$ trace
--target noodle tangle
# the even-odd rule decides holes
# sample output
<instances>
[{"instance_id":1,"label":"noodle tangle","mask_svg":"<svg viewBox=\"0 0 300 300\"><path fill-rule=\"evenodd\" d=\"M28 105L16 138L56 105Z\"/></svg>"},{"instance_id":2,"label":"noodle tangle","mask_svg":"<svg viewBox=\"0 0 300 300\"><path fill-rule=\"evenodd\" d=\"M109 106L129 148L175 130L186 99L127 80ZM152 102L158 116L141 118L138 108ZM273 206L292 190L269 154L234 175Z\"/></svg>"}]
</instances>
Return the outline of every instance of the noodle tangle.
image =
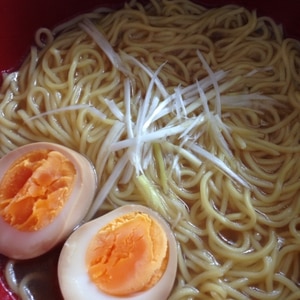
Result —
<instances>
[{"instance_id":1,"label":"noodle tangle","mask_svg":"<svg viewBox=\"0 0 300 300\"><path fill-rule=\"evenodd\" d=\"M87 156L93 163L100 179L98 193L85 221L127 203L139 203L155 209L170 223L178 242L178 272L175 285L169 299L300 299L300 42L284 37L283 29L270 18L257 16L256 12L232 5L209 9L185 0L167 1L152 0L145 6L133 0L117 10L101 9L61 25L52 31L41 29L37 34L37 46L33 46L26 60L18 71L4 76L0 97L0 157L23 144L39 141L51 141L67 146ZM18 281L7 280L20 294L24 294L31 279ZM10 261L7 277L18 270L18 263Z\"/></svg>"}]
</instances>

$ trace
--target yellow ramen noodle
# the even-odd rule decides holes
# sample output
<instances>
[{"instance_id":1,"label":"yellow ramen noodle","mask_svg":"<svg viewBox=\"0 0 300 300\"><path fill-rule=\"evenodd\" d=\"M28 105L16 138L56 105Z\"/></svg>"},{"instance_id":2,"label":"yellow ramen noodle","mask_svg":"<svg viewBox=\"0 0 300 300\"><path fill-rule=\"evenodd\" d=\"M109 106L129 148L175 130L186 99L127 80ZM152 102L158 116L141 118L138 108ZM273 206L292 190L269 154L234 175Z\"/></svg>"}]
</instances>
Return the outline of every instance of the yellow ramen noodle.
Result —
<instances>
[{"instance_id":1,"label":"yellow ramen noodle","mask_svg":"<svg viewBox=\"0 0 300 300\"><path fill-rule=\"evenodd\" d=\"M0 97L0 156L17 147L35 141L49 141L59 143L81 152L93 162L100 180L98 194L85 220L124 204L139 203L155 209L170 223L178 241L179 264L177 278L169 299L300 299L300 43L285 37L281 27L268 17L259 17L256 12L232 5L209 9L188 1L152 1L145 6L134 1L115 11L101 9L61 25L52 32L43 29L37 33L37 47L32 47L30 54L18 72L5 75ZM11 279L19 264L12 261L7 266L7 278L12 288L22 295L33 278L21 282Z\"/></svg>"}]
</instances>

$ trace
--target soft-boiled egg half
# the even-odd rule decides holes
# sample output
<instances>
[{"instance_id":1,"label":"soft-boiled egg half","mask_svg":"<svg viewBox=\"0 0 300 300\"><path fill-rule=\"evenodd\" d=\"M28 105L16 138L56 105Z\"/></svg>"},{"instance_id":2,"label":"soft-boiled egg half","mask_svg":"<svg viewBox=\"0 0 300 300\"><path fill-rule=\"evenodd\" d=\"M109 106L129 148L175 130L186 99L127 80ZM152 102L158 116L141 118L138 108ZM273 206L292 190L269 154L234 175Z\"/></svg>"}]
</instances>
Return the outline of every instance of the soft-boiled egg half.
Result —
<instances>
[{"instance_id":1,"label":"soft-boiled egg half","mask_svg":"<svg viewBox=\"0 0 300 300\"><path fill-rule=\"evenodd\" d=\"M153 210L141 205L125 205L85 224L72 233L65 243L60 254L58 265L58 278L61 291L65 300L101 300L129 300L163 300L167 298L173 286L177 270L177 247L175 238L169 226L163 218Z\"/></svg>"},{"instance_id":2,"label":"soft-boiled egg half","mask_svg":"<svg viewBox=\"0 0 300 300\"><path fill-rule=\"evenodd\" d=\"M64 241L85 216L93 200L97 185L97 177L93 166L87 158L73 150L57 144L44 142L37 142L20 147L1 158L0 165L0 253L15 259L26 259L36 257L45 253L59 243Z\"/></svg>"}]
</instances>

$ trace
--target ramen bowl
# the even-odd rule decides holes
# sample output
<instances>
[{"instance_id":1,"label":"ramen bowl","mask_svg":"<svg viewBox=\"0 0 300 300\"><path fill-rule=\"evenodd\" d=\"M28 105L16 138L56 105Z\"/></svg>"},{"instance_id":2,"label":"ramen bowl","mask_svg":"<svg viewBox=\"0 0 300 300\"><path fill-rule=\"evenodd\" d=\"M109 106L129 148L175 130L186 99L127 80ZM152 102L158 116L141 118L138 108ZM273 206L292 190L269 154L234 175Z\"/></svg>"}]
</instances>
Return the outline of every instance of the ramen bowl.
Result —
<instances>
[{"instance_id":1,"label":"ramen bowl","mask_svg":"<svg viewBox=\"0 0 300 300\"><path fill-rule=\"evenodd\" d=\"M160 204L165 200L156 195L159 194L157 190L157 185L154 185L154 187L148 187L150 186L143 177L139 177L138 181L140 194L145 198L149 197L147 204L162 214L165 214L165 217L170 224L170 228L175 229L178 225L179 230L176 232L177 238L182 242L182 248L186 247L185 246L185 241L189 240L189 245L195 244L197 247L202 249L203 244L212 248L218 252L218 248L215 243L218 239L223 241L218 241L221 243L226 244L228 249L234 249L234 247L238 245L242 248L243 247L247 248L247 243L253 243L253 248L257 246L258 250L261 242L263 246L261 251L256 250L261 253L263 263L259 265L258 269L255 269L256 266L254 265L253 269L249 268L249 272L247 273L248 269L243 270L246 274L250 275L248 279L246 275L242 278L237 279L233 284L235 286L243 285L247 279L251 284L251 280L255 280L250 278L253 275L254 271L263 278L268 275L268 271L272 269L271 265L272 261L270 250L268 253L269 248L271 249L271 245L276 245L271 252L277 253L277 254L273 256L280 256L283 262L287 262L287 267L279 265L279 270L280 268L283 270L282 273L289 267L294 263L288 258L284 259L275 251L282 248L280 247L287 246L284 241L288 241L286 243L292 242L295 240L299 241L299 214L292 220L290 224L285 224L283 219L282 223L285 230L290 226L294 239L289 236L285 239L287 235L284 230L282 237L277 237L277 232L280 236L280 230L276 231L276 234L268 234L267 230L258 226L257 228L255 226L255 218L260 219L263 224L268 222L268 218L266 217L264 213L258 214L254 209L252 214L252 209L251 202L249 199L249 194L253 192L254 196L255 195L260 193L255 189L252 190L244 179L237 176L230 169L226 168L220 159L213 156L213 154L208 151L205 152L203 149L196 144L190 143L189 146L194 152L194 156L192 156L193 162L195 164L200 168L202 164L200 160L194 159L198 154L203 157L211 163L215 163L223 172L219 172L222 174L217 176L215 181L219 182L222 177L225 173L225 177L227 176L233 180L231 181L223 181L227 183L226 188L225 195L226 200L223 205L222 201L216 201L217 204L212 208L209 207L209 200L204 204L202 204L201 209L199 214L201 218L205 218L203 211L209 212L213 214L218 214L219 210L226 210L226 203L230 201L230 196L235 197L241 201L238 202L228 209L233 214L230 214L233 221L228 225L227 223L229 229L235 225L235 219L239 214L238 209L242 207L247 206L247 210L242 210L246 215L245 219L245 223L251 221L253 227L258 230L247 240L247 235L240 231L236 229L235 234L231 235L229 234L230 230L226 231L221 229L218 231L213 231L218 233L211 237L211 241L207 236L207 232L210 232L211 228L223 228L221 225L224 225L225 222L223 217L220 215L219 219L213 224L210 218L203 227L194 229L197 226L193 226L187 221L186 223L187 227L185 228L180 227L181 222L185 223L187 215L185 211L188 211L187 206L192 206L192 201L187 197L188 204L186 205L181 202L177 203L182 209L183 213L175 216L170 214L166 211L165 206ZM42 27L51 29L81 14L89 12L100 7L105 7L115 9L117 9L123 6L124 1L117 1L113 0L109 1L90 0L82 1L76 1L66 0L63 2L54 0L52 1L30 0L25 2L20 0L21 1L7 1L3 3L0 12L0 40L1 44L0 53L0 70L4 75L4 79L7 74L16 70L20 67L31 50L31 47L34 43L34 36L37 30ZM300 39L300 20L298 16L300 9L300 2L298 1L288 0L284 2L284 6L281 2L275 2L269 3L266 1L257 1L235 0L230 1L224 0L199 0L195 2L209 8L217 8L226 5L240 5L245 7L250 10L256 10L258 16L264 16L272 18L277 24L281 24L283 33L284 33L285 37L296 39ZM60 249L59 247L54 249L48 253L39 258L31 259L27 259L23 261L18 263L23 273L27 270L34 276L37 272L35 271L39 269L42 265L44 269L48 270L51 280L51 284L49 278L45 281L41 281L44 285L41 286L40 289L43 289L45 294L48 294L49 299L58 299L58 297L61 297L58 286L57 278L56 278L58 259ZM265 169L263 171L267 170L266 173L268 173L266 176L267 179L262 181L262 184L257 179L257 185L261 187L264 192L263 195L268 194L272 194L269 190L272 190L273 185L267 180L276 177L269 174L269 173L276 172L276 167L280 165L280 164L284 165L284 161L280 160L280 155L277 154L283 152L286 154L290 151L295 157L298 155L294 150L287 147L286 144L290 142L294 136L297 138L297 130L295 130L297 124L295 124L288 129L287 133L292 133L286 135L292 137L287 139L286 143L281 147L283 148L278 147L273 149L272 147L265 146L265 144L261 144L257 151L258 155L256 160L260 162L262 161L264 165ZM185 109L182 105L183 99L180 94L180 84L176 91L177 95L167 100L170 101L174 100L173 104L176 112L171 112L178 115L177 121L180 120L181 121L171 128L170 132L167 132L167 130L158 132L149 132L144 136L141 128L136 129L139 135L137 139L131 138L126 139L124 143L120 142L119 144L115 142L114 147L115 151L122 150L125 146L131 149L135 149L136 144L131 141L134 140L138 145L139 139L147 138L151 139L151 137L155 136L159 136L162 142L163 134L170 135L174 134L172 132L180 131L180 133L190 133L189 130L191 130L191 125L196 123L188 123L186 120ZM203 104L204 109L203 110L207 112L209 110L208 103L214 97L216 98L214 103L217 103L217 96L218 92L222 93L225 85L221 85L225 82L222 80L226 77L226 72L218 72L218 70L212 70L206 65L206 61L200 51L196 54L198 54L198 58L201 62L204 67L206 72L208 73L210 78L204 78L204 82L200 80L196 86L198 89L198 93L202 96L200 97L203 101L203 103L206 103L206 106ZM11 265L7 267L6 263L9 259L0 254L0 299L10 300L13 299L17 299L14 294L10 289L4 277L9 277L10 273L14 267L14 262L10 261ZM197 253L194 255L191 254L191 261L195 261L200 259L201 261L205 261L208 265L210 264L218 267L212 270L205 270L209 273L210 272L220 277L229 270L233 267L231 266L230 259L228 261L221 261L220 263L215 261L212 254L208 251L203 250L201 253ZM120 110L116 104L112 99L105 98L104 102L108 107L108 109L112 115L116 117L120 122L116 126L111 134L117 136L120 129L119 125L127 118L132 118L131 112L126 111L125 113ZM282 186L282 190L287 191L287 194L283 197L283 201L286 201L293 197L293 191L297 188L296 184L293 180L291 175L292 171L288 170L288 166L292 168L292 161L287 164L286 168L281 172L279 177L282 178L285 176L287 177L287 182L288 180L290 184L285 190ZM230 135L226 135L226 126L222 127L222 124L216 122L220 122L219 118L216 118L213 126L210 126L214 129L213 133L215 133L218 140L217 143L218 147L220 146L224 146L224 143L232 141ZM150 124L153 120L152 116L147 115L147 111L153 109L153 113L157 112L160 108L162 110L158 105L157 99L155 98L152 103L148 103L145 99L145 106L141 105L141 116L139 120L144 120L146 115L149 122L145 122L142 127L147 128L146 124ZM150 87L157 85L157 93L167 94L161 85L158 79L158 71L162 70L164 65L157 70L157 72L153 72L145 67L142 71L144 72L142 77L145 78L150 74L152 79L148 82ZM260 72L272 76L272 69L263 67L252 70L247 73L245 77L250 78L247 84L249 84L244 87L241 88L243 91L251 88L250 84L252 75L258 73L258 77L260 74ZM260 126L265 126L264 121L261 121L260 117L264 118L262 113L258 113L259 117L257 115L253 115L249 111L249 117L245 118L247 122L251 123L251 127L256 128ZM81 108L87 109L90 112L89 119L91 116L90 115L95 116L101 119L101 123L106 118L103 112L97 114L94 109L92 101L87 104L82 104ZM191 262L189 262L189 267L196 273L201 269L201 271L199 274L199 281L204 280L208 275L204 272L205 268L205 264L198 266L191 266ZM155 149L156 157L157 161L155 165L159 166L158 176L160 176L160 172L163 172L164 170L162 166L162 162L159 156L163 154L160 152L160 143L155 144ZM236 140L239 147L240 147L237 152L241 151L247 147L247 145L243 138L239 138L238 134L242 134L237 129L237 135ZM185 267L183 261L179 259L179 264L182 271L184 277L186 277L182 281L190 279L193 282L197 280L195 275L195 279L188 277L192 277L187 273L189 272L184 273ZM274 162L274 166L267 161L264 156L262 159L259 155L261 149L267 152L270 157L275 157ZM168 145L167 152L172 154L175 150L180 152L180 146L189 141L185 140L179 145ZM93 29L88 22L82 22L81 24L82 28L84 28L88 34L93 35ZM274 104L273 98L271 102L270 98L261 96L259 92L254 91L252 94L260 100L270 101L270 104ZM272 280L269 280L267 286L271 294L277 292L276 289L277 285L272 282ZM275 100L276 108L282 108L281 103L282 99L286 99L279 92L279 94ZM46 120L48 116L46 111L46 114L41 113L40 115L30 117L28 122L33 121L39 120L39 118L43 118L44 116ZM209 85L214 87L215 92L210 92L206 98L204 91L205 92L207 82L209 82ZM128 84L125 88L124 95L125 93L124 100L125 104L124 106L128 105L128 97L126 98L130 90ZM286 207L289 207L289 203L284 206L285 202L282 204L280 203L275 206L277 210L276 212L286 209ZM262 107L273 116L268 109L268 105L264 106L260 106L260 102L256 105L258 106L254 106L253 110L255 113L260 109L256 109ZM270 138L273 138L277 141L284 138L285 134L281 132L278 136L270 134ZM245 197L239 198L239 194L245 187L245 189L249 188L250 192L249 193L245 193ZM260 290L260 286L258 285L251 288L251 292L259 294ZM212 34L216 42L223 37L218 31L215 35ZM251 249L245 250L245 254L249 254L249 257L254 260L255 255L251 256L253 249L252 247ZM276 191L273 193L280 196L280 187L278 187L281 182L274 184L276 187ZM12 132L13 135L15 126L10 124L14 122L7 122L8 126L12 126L7 130ZM206 172L206 169L204 169L203 174L209 174L206 176L214 176L214 171ZM291 116L290 119L294 121L298 116L294 116L295 112L289 111ZM253 139L258 139L264 134L255 133L253 135ZM225 131L225 139L218 133L220 128ZM227 258L232 258L234 256L234 252L227 251ZM125 67L125 70L122 65L120 69L125 75L126 79L128 74ZM205 188L208 184L203 184L201 189L201 193L205 194L206 188ZM208 283L204 288L206 288L208 293L212 286L209 281ZM111 50L106 44L106 50L105 54L112 54ZM273 212L273 206L268 206L265 212ZM255 146L250 136L249 142L250 148ZM281 283L285 281L280 277L279 273L276 280ZM220 193L216 192L217 188L213 189L216 193L215 198L221 197ZM184 151L183 153L184 158L192 158ZM244 265L248 265L244 261L243 257L240 256L238 259L244 263ZM296 288L289 282L285 285L291 287L292 285L291 290ZM274 115L280 119L281 114L276 111ZM34 99L34 105L38 105L41 101ZM119 171L126 167L126 164L120 166L117 164L119 167ZM137 64L135 67L140 67L142 66L132 59L130 62L132 63L132 61ZM225 115L226 119L230 114L230 107ZM68 109L70 111L75 108L72 106L62 112L67 112ZM297 261L294 264L300 266L299 256ZM256 176L248 176L247 179L252 180ZM95 163L101 163L99 158L94 160ZM243 172L243 165L239 170L237 166L236 170ZM182 177L183 182L185 178L192 175L189 174ZM237 83L233 79L230 83L233 85ZM10 107L13 109L19 105L12 105L8 107ZM283 122L282 120L282 125L285 126L289 121ZM287 274L292 277L297 275L295 270L295 274ZM300 279L296 279L299 289ZM295 209L293 212L293 208L292 205L290 213L295 213ZM229 94L231 97L234 92L231 93L230 87L228 88L230 92ZM263 133L267 135L269 134L268 129ZM298 210L300 205L293 204ZM196 230L190 236L189 235L191 230ZM233 271L229 274L233 274L232 277L234 277L236 273ZM37 295L32 298L35 300L39 299ZM262 31L258 30L257 35L262 34ZM136 157L131 156L132 161L135 161ZM296 169L295 173L299 178L299 173ZM116 58L112 55L111 60L112 62ZM282 115L287 114L284 108ZM212 186L214 181L213 179L209 184ZM167 193L168 188L164 188L164 192ZM292 248L291 252L296 252L295 248ZM31 125L25 124L24 127L30 127ZM199 236L204 236L204 239L199 239ZM180 280L177 279L177 284L180 285ZM62 143L65 142L61 139L57 139ZM84 146L80 145L79 150L81 150ZM270 118L265 120L267 122L273 117L268 117ZM126 178L125 174L123 179L126 183ZM251 210L251 214L248 215L245 211L250 212ZM221 127L212 127L216 124ZM120 67L117 60L116 66ZM213 118L213 116L208 113L209 117ZM156 197L162 201L154 202L157 201ZM9 96L5 99L9 102ZM226 279L222 284L226 285ZM299 189L298 194L294 197L299 197ZM228 94L226 99L230 100ZM130 121L128 126L130 132ZM62 124L65 121L60 119ZM105 158L105 151L102 153ZM274 284L274 291L271 290ZM230 61L230 56L226 58ZM283 83L280 83L280 87L282 87ZM186 126L183 131L182 126ZM300 146L295 145L295 149ZM129 151L129 156L133 153ZM14 278L10 278L13 283ZM216 106L216 111L218 111L217 104ZM258 57L260 53L258 48ZM109 184L105 185L106 183L104 185L106 188ZM103 41L102 37L100 36L101 41ZM297 106L296 102L296 99L294 105ZM48 137L45 133L46 140ZM71 142L70 145L75 147ZM63 266L68 264L62 263ZM264 267L261 271L260 267L262 268L263 265ZM214 286L217 291L218 287ZM143 3L148 4L144 0ZM260 83L256 83L258 87ZM146 91L150 93L150 89ZM0 116L4 118L4 114ZM54 125L57 123L53 122L52 124ZM275 124L272 128L276 128ZM240 220L242 224L244 220ZM295 247L294 243L291 247ZM263 251L267 251L265 255ZM181 299L185 299L183 295ZM21 126L21 121L18 125ZM153 176L154 180L157 177ZM240 225L242 226L246 226L245 224ZM246 242L243 243L241 242L242 240ZM242 64L241 69L244 68ZM46 283L48 279L49 284ZM184 293L184 287L183 289L182 293ZM30 136L34 139L33 135ZM276 226L275 225L272 227L276 228ZM297 60L297 61L299 65L299 60ZM165 105L168 102L164 102ZM125 118L123 114L123 112L125 114ZM281 120L277 121L281 123ZM5 143L1 139L1 142ZM112 165L110 160L110 166ZM251 168L251 163L249 163L249 164ZM267 245L270 245L268 249ZM268 203L267 199L265 202ZM3 275L6 271L5 276ZM219 81L221 82L219 86ZM207 98L211 96L212 98ZM22 104L20 106L22 109ZM56 108L54 106L54 111ZM224 156L226 157L228 153ZM4 268L6 264L6 269ZM295 51L292 54L294 55ZM134 77L138 78L139 76ZM247 100L247 97L244 98ZM76 102L76 99L73 101ZM209 182L209 179L206 181ZM276 217L274 218L275 222ZM218 256L221 257L221 254ZM145 81L147 82L147 78ZM267 89L268 91L271 89ZM175 101L173 98L175 97ZM44 105L42 108L44 109ZM193 120L196 122L197 120ZM269 141L265 141L266 143ZM230 158L230 150L229 153ZM133 184L137 184L136 182ZM161 185L165 184L165 182ZM101 194L99 197L101 198ZM175 196L176 200L178 200ZM268 250L264 250L265 248ZM1 138L3 137L0 135ZM263 206L262 204L259 205ZM219 17L222 18L222 16ZM200 85L203 84L203 86ZM123 105L120 106L123 107ZM157 107L154 106L157 105ZM238 117L235 118L238 119ZM1 135L1 129L0 132ZM182 138L182 136L179 137ZM299 145L299 139L298 142ZM222 213L219 214L222 215ZM284 256L284 254L281 255ZM213 291L212 294L213 297Z\"/></svg>"}]
</instances>

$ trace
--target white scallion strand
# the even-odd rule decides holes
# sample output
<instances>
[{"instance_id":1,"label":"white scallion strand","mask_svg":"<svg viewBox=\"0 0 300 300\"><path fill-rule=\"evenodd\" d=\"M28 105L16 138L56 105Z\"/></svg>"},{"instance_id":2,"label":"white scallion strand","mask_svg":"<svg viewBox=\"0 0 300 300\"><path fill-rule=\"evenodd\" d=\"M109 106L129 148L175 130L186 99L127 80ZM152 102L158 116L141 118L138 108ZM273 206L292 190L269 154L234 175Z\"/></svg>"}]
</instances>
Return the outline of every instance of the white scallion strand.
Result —
<instances>
[{"instance_id":1,"label":"white scallion strand","mask_svg":"<svg viewBox=\"0 0 300 300\"><path fill-rule=\"evenodd\" d=\"M97 44L107 56L113 65L115 67L119 70L124 74L127 75L130 73L129 71L123 63L118 53L116 53L111 45L105 37L97 28L93 23L92 21L86 18L78 25L97 43Z\"/></svg>"},{"instance_id":2,"label":"white scallion strand","mask_svg":"<svg viewBox=\"0 0 300 300\"><path fill-rule=\"evenodd\" d=\"M72 111L81 110L85 109L95 116L102 120L106 119L108 117L101 111L100 111L93 106L88 104L74 104L76 105L72 105L64 107L58 108L41 113L40 113L25 120L24 120L26 123L36 119L42 118L46 116L53 115L66 112L67 111Z\"/></svg>"}]
</instances>

